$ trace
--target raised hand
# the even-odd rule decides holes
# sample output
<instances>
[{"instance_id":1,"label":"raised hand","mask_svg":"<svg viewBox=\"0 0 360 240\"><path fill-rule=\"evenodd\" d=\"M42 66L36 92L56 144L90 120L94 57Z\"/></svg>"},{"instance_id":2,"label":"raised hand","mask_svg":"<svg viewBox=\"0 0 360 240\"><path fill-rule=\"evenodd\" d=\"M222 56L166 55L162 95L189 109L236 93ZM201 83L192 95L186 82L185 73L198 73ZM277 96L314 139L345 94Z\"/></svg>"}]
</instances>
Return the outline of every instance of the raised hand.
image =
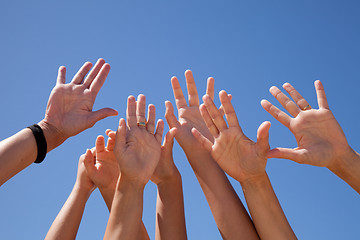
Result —
<instances>
[{"instance_id":1,"label":"raised hand","mask_svg":"<svg viewBox=\"0 0 360 240\"><path fill-rule=\"evenodd\" d=\"M256 143L245 136L240 126L234 109L226 92L222 90L219 95L229 127L226 123L221 113L217 108L209 96L203 96L204 104L199 108L209 130L215 139L214 144L195 129L191 129L194 135L210 153L224 171L241 183L246 201L258 234L261 239L296 239L296 238L283 212L271 185L270 181L265 170L267 159L267 154L270 148L268 143L270 122L265 122L261 124L258 130Z\"/></svg>"},{"instance_id":2,"label":"raised hand","mask_svg":"<svg viewBox=\"0 0 360 240\"><path fill-rule=\"evenodd\" d=\"M172 150L174 141L174 137L176 133L177 128L172 128L166 135L161 150L161 155L160 160L151 179L157 186L158 191L157 193L156 216L156 226L155 239L159 240L164 239L169 239L180 240L187 239L186 230L182 185L181 176L173 161Z\"/></svg>"},{"instance_id":3,"label":"raised hand","mask_svg":"<svg viewBox=\"0 0 360 240\"><path fill-rule=\"evenodd\" d=\"M270 126L270 122L265 122L261 124L258 130L257 139L256 143L245 136L240 126L235 112L227 93L225 91L221 91L219 95L229 127L227 125L221 113L217 108L210 97L207 95L203 96L204 104L200 108L201 113L204 120L215 141L213 143L199 132L195 127L192 131L193 134L211 154L220 167L231 176L240 182L247 180L247 179L265 174L265 170L267 159L266 155L269 149L270 149L268 141L268 133Z\"/></svg>"},{"instance_id":4,"label":"raised hand","mask_svg":"<svg viewBox=\"0 0 360 240\"><path fill-rule=\"evenodd\" d=\"M176 133L177 129L176 128L172 128L165 136L165 138L162 146L161 147L161 153L160 160L156 168L152 177L151 176L151 181L158 185L162 182L164 182L180 175L180 174L174 163L173 159L172 150L174 142L174 137Z\"/></svg>"},{"instance_id":5,"label":"raised hand","mask_svg":"<svg viewBox=\"0 0 360 240\"><path fill-rule=\"evenodd\" d=\"M85 166L87 171L88 176L89 176L99 189L102 188L108 188L114 191L115 189L120 170L113 151L115 143L115 137L116 133L110 130L105 131L109 135L107 146L105 146L105 138L101 135L96 138L95 148L92 149L93 154L94 158L89 161L85 162Z\"/></svg>"},{"instance_id":6,"label":"raised hand","mask_svg":"<svg viewBox=\"0 0 360 240\"><path fill-rule=\"evenodd\" d=\"M116 135L116 140L114 149L114 153L120 168L120 173L111 209L109 220L105 234L104 239L132 239L136 236L143 239L148 239L145 229L142 225L141 221L143 202L143 191L145 186L150 179L160 159L161 149L161 142L164 125L162 120L158 121L154 135L155 125L155 109L154 105L149 105L148 115L148 119L145 118L145 95L139 95L137 102L133 96L128 97L127 110L127 126L124 119L120 119ZM138 230L143 228L143 232Z\"/></svg>"},{"instance_id":7,"label":"raised hand","mask_svg":"<svg viewBox=\"0 0 360 240\"><path fill-rule=\"evenodd\" d=\"M117 115L117 111L109 108L104 108L93 112L93 107L96 97L104 82L110 70L110 65L106 63L103 59L99 59L91 71L92 64L89 62L85 63L74 77L70 83L65 84L66 67L60 67L59 69L57 83L50 95L46 111L45 117L39 124L43 129L53 133L57 136L53 138L47 138L49 151L59 145L68 138L75 135L92 126L98 121L104 118ZM90 70L90 72L86 77L86 75Z\"/></svg>"},{"instance_id":8,"label":"raised hand","mask_svg":"<svg viewBox=\"0 0 360 240\"><path fill-rule=\"evenodd\" d=\"M145 186L151 177L159 161L161 152L161 142L164 125L162 120L158 121L155 134L154 135L155 123L155 105L149 105L148 116L148 121L145 117L145 95L139 95L137 102L133 96L128 97L127 118L127 127L124 119L120 119L119 126L117 131L114 152L119 164L121 173L121 178L136 182Z\"/></svg>"},{"instance_id":9,"label":"raised hand","mask_svg":"<svg viewBox=\"0 0 360 240\"><path fill-rule=\"evenodd\" d=\"M273 158L283 158L292 160L299 163L307 164L324 167L330 167L340 159L349 154L352 150L349 145L341 128L329 108L325 93L324 88L321 82L318 79L315 83L319 109L315 109L311 108L308 102L297 92L293 86L288 83L283 84L284 89L288 92L295 102L291 100L275 86L270 88L271 93L290 114L292 117L283 112L266 100L262 100L261 106L293 133L299 146L293 149L285 148L277 148L273 149L269 152L268 157Z\"/></svg>"},{"instance_id":10,"label":"raised hand","mask_svg":"<svg viewBox=\"0 0 360 240\"><path fill-rule=\"evenodd\" d=\"M94 183L89 177L86 172L85 165L85 163L92 160L94 156L93 155L91 151L91 150L88 149L85 154L81 155L79 159L77 177L75 186L82 190L84 190L90 193L96 188L95 184Z\"/></svg>"},{"instance_id":11,"label":"raised hand","mask_svg":"<svg viewBox=\"0 0 360 240\"><path fill-rule=\"evenodd\" d=\"M191 129L194 128L198 129L204 136L212 140L212 137L205 124L201 116L199 109L199 99L194 79L191 71L187 70L185 73L188 95L189 104L188 105L181 89L178 79L174 76L171 80L174 95L178 112L179 121L174 114L174 109L170 101L166 101L166 111L165 116L170 128L177 127L177 133L175 137L181 146L184 150L186 154L191 153L196 153L200 151L204 151L201 145L196 140L191 133ZM209 78L207 82L207 88L206 92L209 96L214 97L214 78Z\"/></svg>"},{"instance_id":12,"label":"raised hand","mask_svg":"<svg viewBox=\"0 0 360 240\"><path fill-rule=\"evenodd\" d=\"M109 210L110 210L116 186L117 182L120 172L118 164L113 151L115 144L115 139L116 133L108 129L106 133L108 136L107 146L105 146L105 140L103 136L98 136L96 140L95 146L96 147L92 149L93 157L84 162L88 176L95 184L99 189L107 205Z\"/></svg>"},{"instance_id":13,"label":"raised hand","mask_svg":"<svg viewBox=\"0 0 360 240\"><path fill-rule=\"evenodd\" d=\"M219 166L208 151L203 146L193 135L190 131L194 128L212 143L214 141L213 137L207 127L199 111L199 99L194 79L190 69L185 72L188 95L188 105L184 96L177 78L173 77L171 81L178 112L179 120L175 117L173 108L170 102L166 101L166 111L165 116L170 128L176 128L177 130L175 137L178 142L184 151L191 166L196 176L208 202L220 233L224 239L234 239L241 235L245 238L250 239L257 239L257 235L252 222L250 218L224 172ZM214 97L214 79L208 77L206 94L212 98ZM223 107L220 107L220 114L223 114Z\"/></svg>"}]
</instances>

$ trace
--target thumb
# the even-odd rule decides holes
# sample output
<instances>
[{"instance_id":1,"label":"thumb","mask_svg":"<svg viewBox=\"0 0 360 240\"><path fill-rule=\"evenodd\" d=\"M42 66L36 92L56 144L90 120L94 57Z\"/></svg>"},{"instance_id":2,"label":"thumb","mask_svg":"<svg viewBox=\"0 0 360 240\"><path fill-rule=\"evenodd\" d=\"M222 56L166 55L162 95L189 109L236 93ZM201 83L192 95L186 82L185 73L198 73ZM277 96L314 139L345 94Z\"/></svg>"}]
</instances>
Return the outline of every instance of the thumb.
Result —
<instances>
[{"instance_id":1,"label":"thumb","mask_svg":"<svg viewBox=\"0 0 360 240\"><path fill-rule=\"evenodd\" d=\"M177 131L177 128L171 128L165 136L163 144L163 147L164 151L168 152L169 150L171 153L172 149L174 142L174 138Z\"/></svg>"},{"instance_id":2,"label":"thumb","mask_svg":"<svg viewBox=\"0 0 360 240\"><path fill-rule=\"evenodd\" d=\"M121 149L123 149L125 147L126 143L126 123L124 119L122 117L119 122L119 125L116 133L115 142L115 146L117 146Z\"/></svg>"},{"instance_id":3,"label":"thumb","mask_svg":"<svg viewBox=\"0 0 360 240\"><path fill-rule=\"evenodd\" d=\"M268 121L264 121L259 127L257 133L257 145L262 153L267 153L270 148L269 143L269 130L271 126L271 123Z\"/></svg>"},{"instance_id":4,"label":"thumb","mask_svg":"<svg viewBox=\"0 0 360 240\"><path fill-rule=\"evenodd\" d=\"M270 150L267 155L268 158L276 158L287 159L300 163L302 162L302 150L285 148L275 148L271 150Z\"/></svg>"},{"instance_id":5,"label":"thumb","mask_svg":"<svg viewBox=\"0 0 360 240\"><path fill-rule=\"evenodd\" d=\"M192 128L191 133L192 131L193 136L196 138L198 142L202 144L202 145L208 152L212 153L212 149L213 143L208 139L201 134L196 128Z\"/></svg>"},{"instance_id":6,"label":"thumb","mask_svg":"<svg viewBox=\"0 0 360 240\"><path fill-rule=\"evenodd\" d=\"M105 108L92 112L88 120L88 122L90 126L91 127L98 121L110 116L114 116L118 115L118 112L116 110L109 108Z\"/></svg>"}]
</instances>

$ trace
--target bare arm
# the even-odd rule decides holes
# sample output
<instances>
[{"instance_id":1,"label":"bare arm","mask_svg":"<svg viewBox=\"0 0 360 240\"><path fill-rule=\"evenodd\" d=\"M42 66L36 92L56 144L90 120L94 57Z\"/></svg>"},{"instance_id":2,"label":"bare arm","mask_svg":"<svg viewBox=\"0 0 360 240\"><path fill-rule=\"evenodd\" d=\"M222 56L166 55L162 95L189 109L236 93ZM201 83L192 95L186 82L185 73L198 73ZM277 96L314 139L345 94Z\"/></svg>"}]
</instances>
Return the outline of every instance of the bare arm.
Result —
<instances>
[{"instance_id":1,"label":"bare arm","mask_svg":"<svg viewBox=\"0 0 360 240\"><path fill-rule=\"evenodd\" d=\"M98 121L106 117L117 114L116 110L106 108L93 112L92 109L96 96L103 84L110 70L110 65L105 63L104 59L100 59L89 74L84 81L86 75L93 65L89 62L85 63L69 84L65 84L65 75L66 71L65 67L60 67L58 74L57 83L50 95L44 119L38 123L44 133L47 144L47 152L48 152L60 145L68 138L75 135L92 126ZM37 147L35 139L30 129L24 129L16 134L0 142L0 186L12 177L35 161L37 154Z\"/></svg>"},{"instance_id":2,"label":"bare arm","mask_svg":"<svg viewBox=\"0 0 360 240\"><path fill-rule=\"evenodd\" d=\"M270 151L268 157L289 159L299 163L312 165L322 167L326 167L335 174L346 182L360 194L360 156L350 147L340 126L329 108L323 85L318 79L315 83L319 109L312 109L306 100L289 83L285 83L283 86L295 102L292 101L276 87L271 87L270 91L293 117L291 117L277 108L269 102L265 100L261 101L262 107L289 129L295 136L298 145L295 149L281 148L275 148Z\"/></svg>"},{"instance_id":3,"label":"bare arm","mask_svg":"<svg viewBox=\"0 0 360 240\"><path fill-rule=\"evenodd\" d=\"M87 174L99 189L106 204L110 213L117 184L119 177L120 170L113 150L115 145L116 132L112 131L109 129L105 131L109 138L105 147L105 138L101 135L96 138L95 146L92 150L94 158L84 162ZM149 239L149 237L143 222L141 222L141 230L140 228L138 239Z\"/></svg>"},{"instance_id":4,"label":"bare arm","mask_svg":"<svg viewBox=\"0 0 360 240\"><path fill-rule=\"evenodd\" d=\"M179 120L175 117L173 108L170 102L166 102L166 119L170 127L178 129L175 137L184 151L205 195L219 230L224 239L235 239L239 236L249 239L258 239L257 233L247 212L223 171L214 160L210 153L197 141L191 133L191 128L196 128L207 138L213 140L213 139L202 118L199 109L199 99L194 79L190 70L185 72L188 93L189 105L186 101L177 78L173 77L171 81L178 112ZM208 78L207 92L212 98L214 95L214 78Z\"/></svg>"},{"instance_id":5,"label":"bare arm","mask_svg":"<svg viewBox=\"0 0 360 240\"><path fill-rule=\"evenodd\" d=\"M204 105L200 109L203 117L211 133L215 139L214 144L210 141L194 128L192 132L211 154L224 171L241 183L246 200L257 231L261 239L296 239L296 238L283 212L265 171L267 160L267 153L270 149L268 141L268 133L270 126L270 122L265 122L261 124L258 130L257 139L256 143L245 136L238 122L235 112L226 91L221 91L219 95L229 127L226 123L220 111L218 110L209 96L204 96Z\"/></svg>"},{"instance_id":6,"label":"bare arm","mask_svg":"<svg viewBox=\"0 0 360 240\"><path fill-rule=\"evenodd\" d=\"M156 232L155 239L160 240L172 239L173 240L182 240L187 239L184 210L184 205L182 185L181 175L180 174L174 163L172 155L172 150L176 129L171 129L166 135L161 151L161 157L157 167L151 179L157 186L158 190L157 196L156 217Z\"/></svg>"},{"instance_id":7,"label":"bare arm","mask_svg":"<svg viewBox=\"0 0 360 240\"><path fill-rule=\"evenodd\" d=\"M76 182L72 191L70 195L59 213L51 226L45 238L46 240L63 239L75 239L77 234L78 230L82 217L84 211L85 205L90 195L95 188L95 186L92 182L87 176L85 170L84 161L90 161L93 157L90 150L87 150L86 154L82 155L79 161L78 174Z\"/></svg>"},{"instance_id":8,"label":"bare arm","mask_svg":"<svg viewBox=\"0 0 360 240\"><path fill-rule=\"evenodd\" d=\"M158 122L155 134L154 133L154 128L151 123L155 121L155 113L149 112L149 119L146 124L145 111L145 96L139 95L137 102L133 96L128 97L127 118L127 127L124 119L120 119L119 126L116 135L116 141L114 149L114 153L120 168L120 175L116 189L108 223L105 234L104 239L133 239L138 233L141 226L141 222L143 203L143 191L145 186L152 176L160 158L161 148L161 141L164 124L162 120ZM150 111L155 111L155 107L149 109L153 109Z\"/></svg>"}]
</instances>

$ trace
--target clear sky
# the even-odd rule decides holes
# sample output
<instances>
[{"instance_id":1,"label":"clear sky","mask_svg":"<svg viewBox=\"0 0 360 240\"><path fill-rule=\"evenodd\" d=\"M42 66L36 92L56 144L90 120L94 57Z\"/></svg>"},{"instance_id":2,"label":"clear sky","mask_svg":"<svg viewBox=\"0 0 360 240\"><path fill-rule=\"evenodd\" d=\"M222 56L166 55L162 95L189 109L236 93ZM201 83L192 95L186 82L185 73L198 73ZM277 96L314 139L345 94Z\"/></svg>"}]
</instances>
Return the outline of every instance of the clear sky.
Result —
<instances>
[{"instance_id":1,"label":"clear sky","mask_svg":"<svg viewBox=\"0 0 360 240\"><path fill-rule=\"evenodd\" d=\"M271 146L296 147L296 142L291 133L260 107L260 100L265 98L280 106L267 90L273 85L280 87L286 82L292 83L314 107L318 107L313 83L317 78L323 81L330 106L341 125L352 147L359 152L360 111L357 106L360 84L360 5L359 1L312 0L296 1L281 0L233 1L187 1L36 1L18 1L2 0L0 4L0 57L1 85L0 92L1 124L0 139L5 139L23 128L39 121L43 118L48 97L56 81L57 68L61 65L66 65L68 82L85 61L95 62L100 56L110 63L112 69L96 100L94 108L111 107L119 111L119 116L103 120L90 129L68 140L49 154L41 165L32 165L3 185L0 190L0 239L42 239L70 193L76 178L78 158L86 149L94 146L96 136L103 133L107 128L116 129L119 117L125 117L126 100L128 95L146 94L147 102L155 104L158 118L164 118L164 101L169 100L174 103L170 81L171 76L178 76L182 86L185 91L184 70L192 69L200 96L204 93L207 77L214 76L216 92L224 89L233 94L233 102L243 130L250 138L255 139L257 127L265 120L271 120L270 141ZM299 239L359 239L360 207L360 196L345 183L326 169L298 164L288 160L270 159L267 166L268 174L285 213ZM188 239L221 239L208 205L185 155L177 143L174 147L174 158L183 180ZM109 213L97 189L88 201L77 239L101 239L104 233ZM149 182L145 190L143 220L152 239L154 238L156 190L155 185ZM245 200L239 183L230 179L244 204Z\"/></svg>"}]
</instances>

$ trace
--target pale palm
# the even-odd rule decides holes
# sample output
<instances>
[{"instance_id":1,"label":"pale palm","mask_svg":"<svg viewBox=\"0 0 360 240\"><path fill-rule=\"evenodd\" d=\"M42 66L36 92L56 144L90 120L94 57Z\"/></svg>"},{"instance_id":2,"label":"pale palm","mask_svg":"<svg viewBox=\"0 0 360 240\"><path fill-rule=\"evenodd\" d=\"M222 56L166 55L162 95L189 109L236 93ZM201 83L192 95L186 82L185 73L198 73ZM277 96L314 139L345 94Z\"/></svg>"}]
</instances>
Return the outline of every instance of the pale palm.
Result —
<instances>
[{"instance_id":1,"label":"pale palm","mask_svg":"<svg viewBox=\"0 0 360 240\"><path fill-rule=\"evenodd\" d=\"M211 98L205 95L203 99L205 104L200 107L201 114L208 128L215 140L213 144L196 129L191 130L198 140L211 154L222 169L235 179L241 182L249 178L264 174L267 160L267 153L270 148L268 142L268 131L270 127L270 123L266 122L261 125L258 130L258 135L257 144L244 135L239 124L234 110L231 104L230 99L225 91L220 91L220 100L224 109L226 118L230 127L228 127L222 115L221 111L217 109Z\"/></svg>"},{"instance_id":2,"label":"pale palm","mask_svg":"<svg viewBox=\"0 0 360 240\"><path fill-rule=\"evenodd\" d=\"M92 64L87 61L74 77L71 83L65 84L65 77L66 71L65 67L60 67L58 75L57 85L55 86L50 95L45 115L44 122L55 128L60 134L63 141L70 137L75 135L88 128L93 126L96 122L108 116L117 115L115 110L108 108L104 108L94 112L92 111L94 102L98 93L104 82L110 70L110 65L106 64L103 59L99 59L99 60L87 77L84 76L89 72Z\"/></svg>"},{"instance_id":3,"label":"pale palm","mask_svg":"<svg viewBox=\"0 0 360 240\"><path fill-rule=\"evenodd\" d=\"M142 183L146 184L152 175L160 158L161 146L159 142L155 139L154 135L150 134L147 130L143 129L133 129L128 132L128 136L126 138L126 145L119 149L116 144L114 150L118 160L121 170L121 174L124 174L129 179L137 180L138 178Z\"/></svg>"},{"instance_id":4,"label":"pale palm","mask_svg":"<svg viewBox=\"0 0 360 240\"><path fill-rule=\"evenodd\" d=\"M155 134L154 135L155 121L155 108L153 105L149 105L148 119L146 122L145 114L145 95L139 94L137 102L133 96L128 97L127 110L127 126L124 119L120 120L118 129L116 135L116 140L114 149L114 153L119 165L121 173L121 178L125 178L131 181L146 185L153 173L160 159L161 147L161 142L164 125L162 120L158 121ZM139 124L139 123L147 122L144 126Z\"/></svg>"},{"instance_id":5,"label":"pale palm","mask_svg":"<svg viewBox=\"0 0 360 240\"><path fill-rule=\"evenodd\" d=\"M279 109L269 102L264 99L261 103L263 108L276 118L280 122L286 126L294 135L297 141L298 147L292 149L284 148L277 148L273 149L269 152L268 157L275 158L286 158L301 163L324 167L328 167L334 163L336 159L347 153L350 148L342 130L329 108L324 89L320 81L316 81L315 84L319 107L317 110L311 108L305 99L296 91L294 87L287 83L283 85L285 89L295 101L292 101L276 87L270 88L270 91L293 117L291 117Z\"/></svg>"},{"instance_id":6,"label":"pale palm","mask_svg":"<svg viewBox=\"0 0 360 240\"><path fill-rule=\"evenodd\" d=\"M166 103L166 112L165 116L170 128L177 127L177 133L175 137L179 143L186 153L194 153L200 151L204 151L203 147L199 144L191 133L191 129L194 128L198 129L203 135L212 140L212 136L207 128L205 123L201 116L199 109L199 99L194 79L191 71L187 70L185 74L188 94L189 104L187 102L184 96L179 83L178 79L174 76L171 80L174 95L178 112L178 120L174 114L174 110L172 105L168 100ZM208 80L206 93L213 97L214 93L214 78L209 78Z\"/></svg>"}]
</instances>

